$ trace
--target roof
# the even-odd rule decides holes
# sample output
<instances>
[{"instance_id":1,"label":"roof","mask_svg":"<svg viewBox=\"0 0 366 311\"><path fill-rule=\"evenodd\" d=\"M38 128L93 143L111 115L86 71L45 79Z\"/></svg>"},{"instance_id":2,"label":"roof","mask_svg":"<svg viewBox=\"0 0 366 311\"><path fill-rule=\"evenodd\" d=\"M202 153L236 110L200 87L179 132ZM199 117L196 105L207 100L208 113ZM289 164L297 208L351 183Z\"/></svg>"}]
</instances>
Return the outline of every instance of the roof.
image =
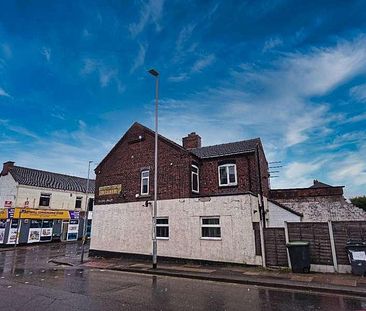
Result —
<instances>
[{"instance_id":1,"label":"roof","mask_svg":"<svg viewBox=\"0 0 366 311\"><path fill-rule=\"evenodd\" d=\"M261 144L260 138L253 139L236 142L228 143L216 145L190 149L191 152L200 158L208 158L224 156L244 153L251 152L255 150L256 146Z\"/></svg>"},{"instance_id":2,"label":"roof","mask_svg":"<svg viewBox=\"0 0 366 311\"><path fill-rule=\"evenodd\" d=\"M293 209L292 208L278 202L272 199L268 199L268 201L288 211L300 217L303 217L303 214Z\"/></svg>"},{"instance_id":3,"label":"roof","mask_svg":"<svg viewBox=\"0 0 366 311\"><path fill-rule=\"evenodd\" d=\"M22 185L53 189L57 189L66 191L81 192L86 193L87 179L74 176L65 175L51 172L28 168L17 166L13 166L9 173L14 177L15 181ZM90 179L89 188L89 193L94 193L95 189L95 180Z\"/></svg>"},{"instance_id":4,"label":"roof","mask_svg":"<svg viewBox=\"0 0 366 311\"><path fill-rule=\"evenodd\" d=\"M313 185L308 188L324 188L333 187L333 186L320 182L317 180L313 180Z\"/></svg>"}]
</instances>

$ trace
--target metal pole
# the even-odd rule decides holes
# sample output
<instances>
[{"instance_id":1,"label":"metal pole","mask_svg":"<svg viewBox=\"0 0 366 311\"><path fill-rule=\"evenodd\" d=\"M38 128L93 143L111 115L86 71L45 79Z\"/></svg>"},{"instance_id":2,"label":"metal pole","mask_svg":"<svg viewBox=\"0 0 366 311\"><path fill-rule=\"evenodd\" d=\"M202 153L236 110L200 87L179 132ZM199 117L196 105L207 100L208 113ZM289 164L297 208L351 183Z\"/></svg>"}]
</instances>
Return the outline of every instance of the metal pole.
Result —
<instances>
[{"instance_id":1,"label":"metal pole","mask_svg":"<svg viewBox=\"0 0 366 311\"><path fill-rule=\"evenodd\" d=\"M90 166L93 161L89 161L88 164L88 169L87 180L86 191L85 210L84 222L83 227L82 247L81 250L81 258L80 262L83 263L84 261L84 254L86 241L88 216L89 209L88 198L89 184L90 170Z\"/></svg>"},{"instance_id":2,"label":"metal pole","mask_svg":"<svg viewBox=\"0 0 366 311\"><path fill-rule=\"evenodd\" d=\"M155 103L155 150L154 173L154 195L153 218L153 269L157 269L157 245L156 228L157 206L157 200L158 182L157 177L158 179L158 99L159 77L157 74L156 78Z\"/></svg>"}]
</instances>

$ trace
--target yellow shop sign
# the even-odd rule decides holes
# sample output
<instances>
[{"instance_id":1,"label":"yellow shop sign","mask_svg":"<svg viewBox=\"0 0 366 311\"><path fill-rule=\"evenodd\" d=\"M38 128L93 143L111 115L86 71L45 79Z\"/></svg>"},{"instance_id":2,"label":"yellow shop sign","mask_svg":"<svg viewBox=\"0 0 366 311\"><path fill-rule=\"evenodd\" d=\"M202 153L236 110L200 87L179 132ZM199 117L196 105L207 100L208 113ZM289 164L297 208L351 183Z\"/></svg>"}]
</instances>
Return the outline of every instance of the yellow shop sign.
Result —
<instances>
[{"instance_id":1,"label":"yellow shop sign","mask_svg":"<svg viewBox=\"0 0 366 311\"><path fill-rule=\"evenodd\" d=\"M0 208L0 219L6 219L8 218L8 214L7 209L3 208Z\"/></svg>"},{"instance_id":2,"label":"yellow shop sign","mask_svg":"<svg viewBox=\"0 0 366 311\"><path fill-rule=\"evenodd\" d=\"M122 189L122 185L120 184L115 184L117 185L112 185L99 187L99 196L110 195L120 194Z\"/></svg>"},{"instance_id":3,"label":"yellow shop sign","mask_svg":"<svg viewBox=\"0 0 366 311\"><path fill-rule=\"evenodd\" d=\"M47 210L23 208L15 208L14 218L29 219L54 219L69 220L70 216L69 211L63 210Z\"/></svg>"}]
</instances>

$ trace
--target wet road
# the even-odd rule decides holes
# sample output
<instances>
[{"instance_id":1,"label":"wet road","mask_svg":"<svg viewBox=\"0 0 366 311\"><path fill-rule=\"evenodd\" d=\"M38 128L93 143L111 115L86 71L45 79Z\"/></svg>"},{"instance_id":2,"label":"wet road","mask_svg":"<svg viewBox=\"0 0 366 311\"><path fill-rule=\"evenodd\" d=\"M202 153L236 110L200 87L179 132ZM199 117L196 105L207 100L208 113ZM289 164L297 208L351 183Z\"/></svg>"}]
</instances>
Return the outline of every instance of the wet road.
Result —
<instances>
[{"instance_id":1,"label":"wet road","mask_svg":"<svg viewBox=\"0 0 366 311\"><path fill-rule=\"evenodd\" d=\"M61 267L47 263L50 258L64 254L71 256L80 251L78 244L46 244L38 246L32 246L11 251L0 251L0 310L39 310L43 311L72 310L251 310L359 310L366 309L366 299L339 296L277 290L258 287L214 282L137 274L73 267Z\"/></svg>"}]
</instances>

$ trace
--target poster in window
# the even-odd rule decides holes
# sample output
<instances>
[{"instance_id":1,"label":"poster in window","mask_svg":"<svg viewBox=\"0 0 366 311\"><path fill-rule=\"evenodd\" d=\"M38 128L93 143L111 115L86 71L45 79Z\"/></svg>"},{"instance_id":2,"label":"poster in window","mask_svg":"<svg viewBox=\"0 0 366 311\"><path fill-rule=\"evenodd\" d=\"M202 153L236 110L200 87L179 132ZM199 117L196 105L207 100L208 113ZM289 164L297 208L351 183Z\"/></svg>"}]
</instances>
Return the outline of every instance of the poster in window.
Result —
<instances>
[{"instance_id":1,"label":"poster in window","mask_svg":"<svg viewBox=\"0 0 366 311\"><path fill-rule=\"evenodd\" d=\"M28 239L28 243L33 243L40 242L41 229L39 228L30 228L29 231Z\"/></svg>"},{"instance_id":2,"label":"poster in window","mask_svg":"<svg viewBox=\"0 0 366 311\"><path fill-rule=\"evenodd\" d=\"M8 241L7 244L15 244L16 239L17 235L17 228L10 228L9 231Z\"/></svg>"},{"instance_id":3,"label":"poster in window","mask_svg":"<svg viewBox=\"0 0 366 311\"><path fill-rule=\"evenodd\" d=\"M5 228L0 228L0 244L3 244L4 243L5 233Z\"/></svg>"},{"instance_id":4,"label":"poster in window","mask_svg":"<svg viewBox=\"0 0 366 311\"><path fill-rule=\"evenodd\" d=\"M68 227L68 231L67 240L70 241L74 241L78 239L79 224L78 220L74 219L75 220L70 220L69 226Z\"/></svg>"}]
</instances>

